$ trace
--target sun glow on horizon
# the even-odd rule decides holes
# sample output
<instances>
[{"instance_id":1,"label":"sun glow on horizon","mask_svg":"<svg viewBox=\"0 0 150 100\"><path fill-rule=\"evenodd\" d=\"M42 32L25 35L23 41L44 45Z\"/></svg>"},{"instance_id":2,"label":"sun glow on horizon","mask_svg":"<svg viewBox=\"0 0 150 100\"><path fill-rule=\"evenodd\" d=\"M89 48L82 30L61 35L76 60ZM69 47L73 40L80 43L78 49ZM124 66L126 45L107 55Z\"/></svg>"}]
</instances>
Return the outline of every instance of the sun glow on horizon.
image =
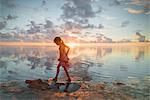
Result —
<instances>
[{"instance_id":1,"label":"sun glow on horizon","mask_svg":"<svg viewBox=\"0 0 150 100\"><path fill-rule=\"evenodd\" d=\"M75 43L67 43L67 45L71 48L73 48L77 46L79 44Z\"/></svg>"}]
</instances>

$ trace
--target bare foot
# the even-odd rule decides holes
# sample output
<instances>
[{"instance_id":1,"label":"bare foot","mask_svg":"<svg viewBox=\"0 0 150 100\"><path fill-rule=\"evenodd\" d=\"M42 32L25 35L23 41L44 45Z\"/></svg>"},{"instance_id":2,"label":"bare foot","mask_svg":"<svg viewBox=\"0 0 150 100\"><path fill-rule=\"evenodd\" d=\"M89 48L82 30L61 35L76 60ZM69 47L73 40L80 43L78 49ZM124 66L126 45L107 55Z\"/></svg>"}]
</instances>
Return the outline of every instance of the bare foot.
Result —
<instances>
[{"instance_id":1,"label":"bare foot","mask_svg":"<svg viewBox=\"0 0 150 100\"><path fill-rule=\"evenodd\" d=\"M67 82L71 82L71 79L69 78L68 77Z\"/></svg>"},{"instance_id":2,"label":"bare foot","mask_svg":"<svg viewBox=\"0 0 150 100\"><path fill-rule=\"evenodd\" d=\"M53 78L53 81L57 82L57 78Z\"/></svg>"}]
</instances>

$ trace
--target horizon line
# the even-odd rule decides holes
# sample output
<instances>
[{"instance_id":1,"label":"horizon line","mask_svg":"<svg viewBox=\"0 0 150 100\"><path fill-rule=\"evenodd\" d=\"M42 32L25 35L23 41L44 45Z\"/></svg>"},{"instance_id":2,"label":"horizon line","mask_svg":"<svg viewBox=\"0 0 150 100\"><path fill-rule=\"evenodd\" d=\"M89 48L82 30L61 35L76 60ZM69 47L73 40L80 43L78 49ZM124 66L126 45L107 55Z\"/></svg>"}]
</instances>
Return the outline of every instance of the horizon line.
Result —
<instances>
[{"instance_id":1,"label":"horizon line","mask_svg":"<svg viewBox=\"0 0 150 100\"><path fill-rule=\"evenodd\" d=\"M5 41L0 41L0 46L56 46L56 44L52 42L5 42L7 41L3 42ZM145 46L149 45L150 47L150 42L116 42L112 43L114 42L110 43L82 43L70 42L66 42L66 44L73 43L78 44L79 47L79 43L81 45L86 45L90 44L94 45L95 44L99 44L100 47L100 45L103 46L116 46L117 45L122 46L127 45L132 46L136 46L141 45L141 46L145 45Z\"/></svg>"}]
</instances>

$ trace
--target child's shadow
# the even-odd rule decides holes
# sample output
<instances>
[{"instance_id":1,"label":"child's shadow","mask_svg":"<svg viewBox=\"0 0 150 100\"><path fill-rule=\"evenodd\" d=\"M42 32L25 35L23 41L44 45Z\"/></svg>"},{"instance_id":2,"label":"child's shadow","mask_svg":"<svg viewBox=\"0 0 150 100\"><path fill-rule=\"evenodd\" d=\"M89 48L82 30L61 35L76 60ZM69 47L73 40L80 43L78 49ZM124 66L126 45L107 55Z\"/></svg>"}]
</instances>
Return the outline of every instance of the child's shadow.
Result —
<instances>
[{"instance_id":1,"label":"child's shadow","mask_svg":"<svg viewBox=\"0 0 150 100\"><path fill-rule=\"evenodd\" d=\"M74 92L78 90L78 88L79 90L81 86L80 85L76 83L72 83L68 82L67 83L59 82L52 81L49 87L51 89L55 91L64 92L70 92L68 93L73 92Z\"/></svg>"},{"instance_id":2,"label":"child's shadow","mask_svg":"<svg viewBox=\"0 0 150 100\"><path fill-rule=\"evenodd\" d=\"M46 81L39 79L35 80L26 80L25 83L26 83L28 88L39 90L51 90L57 92L70 92L68 93L73 92L74 92L80 89L81 86L79 84L75 83L70 83L66 82L68 83L61 82L51 81L51 83L49 83Z\"/></svg>"}]
</instances>

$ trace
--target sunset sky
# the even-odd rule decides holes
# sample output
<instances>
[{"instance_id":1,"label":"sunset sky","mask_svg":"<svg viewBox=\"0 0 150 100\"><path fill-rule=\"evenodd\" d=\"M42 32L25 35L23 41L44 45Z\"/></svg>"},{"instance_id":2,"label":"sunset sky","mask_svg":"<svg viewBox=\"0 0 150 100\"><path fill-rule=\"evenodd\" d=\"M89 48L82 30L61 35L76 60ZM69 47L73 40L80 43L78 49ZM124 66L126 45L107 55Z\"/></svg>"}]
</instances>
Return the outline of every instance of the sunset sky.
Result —
<instances>
[{"instance_id":1,"label":"sunset sky","mask_svg":"<svg viewBox=\"0 0 150 100\"><path fill-rule=\"evenodd\" d=\"M0 0L0 31L1 39L5 38L9 39L14 38L14 33L17 38L21 38L20 34L27 34L31 35L32 39L38 39L42 37L47 39L51 39L57 36L62 36L66 38L71 38L94 41L102 34L105 36L114 40L128 39L132 39L132 36L137 32L143 35L148 39L150 39L149 35L150 31L148 28L150 16L150 4L149 0ZM33 38L33 36L35 33L37 37ZM38 38L37 33L41 34ZM21 36L24 38L24 35ZM16 34L19 36L17 37Z\"/></svg>"}]
</instances>

